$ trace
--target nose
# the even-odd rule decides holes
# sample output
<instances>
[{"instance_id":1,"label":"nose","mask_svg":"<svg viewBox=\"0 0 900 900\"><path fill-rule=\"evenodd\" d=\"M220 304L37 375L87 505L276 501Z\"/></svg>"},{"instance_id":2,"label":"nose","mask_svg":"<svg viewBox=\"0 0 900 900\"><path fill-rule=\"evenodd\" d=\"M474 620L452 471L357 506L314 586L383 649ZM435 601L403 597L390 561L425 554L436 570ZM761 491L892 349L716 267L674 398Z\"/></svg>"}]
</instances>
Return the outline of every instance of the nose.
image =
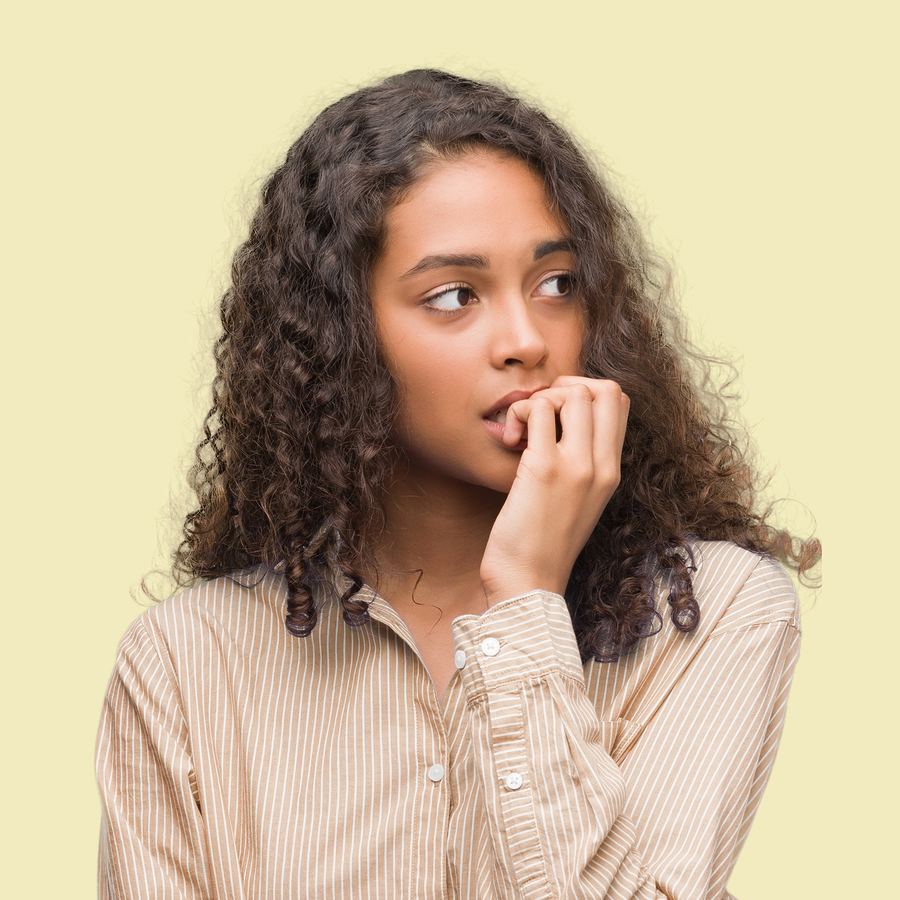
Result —
<instances>
[{"instance_id":1,"label":"nose","mask_svg":"<svg viewBox=\"0 0 900 900\"><path fill-rule=\"evenodd\" d=\"M545 361L549 351L549 346L534 317L534 313L524 298L520 297L510 302L501 304L496 307L492 338L491 355L492 364L499 368L518 365L531 369Z\"/></svg>"}]
</instances>

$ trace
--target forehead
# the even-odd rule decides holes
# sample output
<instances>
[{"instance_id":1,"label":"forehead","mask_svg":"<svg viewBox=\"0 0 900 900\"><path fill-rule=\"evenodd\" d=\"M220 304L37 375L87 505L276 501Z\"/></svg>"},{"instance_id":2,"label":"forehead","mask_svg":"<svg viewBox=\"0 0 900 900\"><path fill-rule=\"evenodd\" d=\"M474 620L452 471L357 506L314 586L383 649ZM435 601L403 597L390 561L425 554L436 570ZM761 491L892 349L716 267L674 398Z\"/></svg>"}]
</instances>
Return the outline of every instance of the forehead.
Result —
<instances>
[{"instance_id":1,"label":"forehead","mask_svg":"<svg viewBox=\"0 0 900 900\"><path fill-rule=\"evenodd\" d=\"M546 190L540 177L522 160L490 150L475 150L459 158L435 162L398 203L387 212L385 252L389 254L404 252L415 254L423 249L460 250L489 249L490 245L509 247L513 244L533 243L566 236L567 231L558 215L552 210Z\"/></svg>"}]
</instances>

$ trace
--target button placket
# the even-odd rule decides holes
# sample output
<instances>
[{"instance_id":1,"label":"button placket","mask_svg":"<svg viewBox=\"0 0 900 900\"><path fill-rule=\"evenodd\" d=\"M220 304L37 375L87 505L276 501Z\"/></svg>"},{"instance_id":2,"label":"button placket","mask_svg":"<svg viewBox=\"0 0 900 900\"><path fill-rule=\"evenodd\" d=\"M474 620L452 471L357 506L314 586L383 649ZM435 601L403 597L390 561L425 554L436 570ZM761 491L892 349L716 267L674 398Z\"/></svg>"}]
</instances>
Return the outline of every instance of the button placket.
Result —
<instances>
[{"instance_id":1,"label":"button placket","mask_svg":"<svg viewBox=\"0 0 900 900\"><path fill-rule=\"evenodd\" d=\"M515 791L522 787L524 780L522 776L516 772L509 774L505 780L506 787L511 790Z\"/></svg>"}]
</instances>

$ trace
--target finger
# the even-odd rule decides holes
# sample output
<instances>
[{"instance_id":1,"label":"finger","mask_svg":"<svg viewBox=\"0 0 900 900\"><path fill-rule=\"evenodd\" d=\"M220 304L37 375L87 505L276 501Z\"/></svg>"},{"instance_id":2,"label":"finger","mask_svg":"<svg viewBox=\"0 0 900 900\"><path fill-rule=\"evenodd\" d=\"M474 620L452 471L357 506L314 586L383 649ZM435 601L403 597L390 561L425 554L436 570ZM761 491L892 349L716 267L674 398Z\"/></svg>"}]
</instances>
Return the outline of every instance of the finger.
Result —
<instances>
[{"instance_id":1,"label":"finger","mask_svg":"<svg viewBox=\"0 0 900 900\"><path fill-rule=\"evenodd\" d=\"M627 427L627 423L630 406L630 398L620 389L616 390L610 390L606 403L606 407L603 413L607 418L608 425L613 443L620 455Z\"/></svg>"},{"instance_id":2,"label":"finger","mask_svg":"<svg viewBox=\"0 0 900 900\"><path fill-rule=\"evenodd\" d=\"M554 403L551 399L543 397L529 398L529 406L526 413L528 426L527 433L527 449L534 451L542 456L546 456L556 448L556 412Z\"/></svg>"},{"instance_id":3,"label":"finger","mask_svg":"<svg viewBox=\"0 0 900 900\"><path fill-rule=\"evenodd\" d=\"M538 399L549 400L553 405L555 414L560 417L560 423L565 430L561 414L564 407L575 398L581 403L589 404L594 398L595 393L603 393L603 381L572 376L559 378L554 382L555 386L535 393L530 398L518 401L510 406L507 412L503 441L509 446L514 446L524 438L527 430L526 426L531 402ZM570 425L575 423L573 419ZM615 386L612 382L608 384Z\"/></svg>"},{"instance_id":4,"label":"finger","mask_svg":"<svg viewBox=\"0 0 900 900\"><path fill-rule=\"evenodd\" d=\"M619 478L621 459L629 401L618 386L612 382L605 382L597 386L592 407L595 432L594 437L594 459L598 474L602 480L611 480Z\"/></svg>"},{"instance_id":5,"label":"finger","mask_svg":"<svg viewBox=\"0 0 900 900\"><path fill-rule=\"evenodd\" d=\"M593 409L594 399L593 394L587 386L582 384L574 384L566 389L566 398L558 411L562 432L559 447L577 456L592 457L595 438L594 413Z\"/></svg>"},{"instance_id":6,"label":"finger","mask_svg":"<svg viewBox=\"0 0 900 900\"><path fill-rule=\"evenodd\" d=\"M555 414L559 413L566 399L566 392L562 390L545 389L534 394L530 398L517 401L508 408L503 439L508 446L515 446L525 435L531 401L541 398L549 400L553 403Z\"/></svg>"},{"instance_id":7,"label":"finger","mask_svg":"<svg viewBox=\"0 0 900 900\"><path fill-rule=\"evenodd\" d=\"M549 390L568 387L574 384L583 384L593 391L597 385L609 379L590 378L585 376L565 376L558 376L551 384Z\"/></svg>"},{"instance_id":8,"label":"finger","mask_svg":"<svg viewBox=\"0 0 900 900\"><path fill-rule=\"evenodd\" d=\"M620 452L624 444L624 440L627 429L627 425L630 408L630 397L623 392L620 399L620 423L619 444Z\"/></svg>"},{"instance_id":9,"label":"finger","mask_svg":"<svg viewBox=\"0 0 900 900\"><path fill-rule=\"evenodd\" d=\"M579 376L559 376L552 384L551 389L558 387L570 387L577 384L585 385L595 397L595 427L604 431L599 433L610 433L608 429L612 428L612 433L616 438L615 446L620 450L624 442L624 438L630 404L630 400L617 383L609 379L596 379Z\"/></svg>"},{"instance_id":10,"label":"finger","mask_svg":"<svg viewBox=\"0 0 900 900\"><path fill-rule=\"evenodd\" d=\"M526 433L526 426L528 414L527 408L521 405L528 401L519 401L508 408L502 438L503 442L507 445L513 447L523 439Z\"/></svg>"},{"instance_id":11,"label":"finger","mask_svg":"<svg viewBox=\"0 0 900 900\"><path fill-rule=\"evenodd\" d=\"M578 388L589 391L593 398L592 408L593 418L593 456L597 472L606 479L619 478L620 462L630 402L617 383L608 379L596 379L579 376L559 376L551 386L550 391L565 391L570 392Z\"/></svg>"}]
</instances>

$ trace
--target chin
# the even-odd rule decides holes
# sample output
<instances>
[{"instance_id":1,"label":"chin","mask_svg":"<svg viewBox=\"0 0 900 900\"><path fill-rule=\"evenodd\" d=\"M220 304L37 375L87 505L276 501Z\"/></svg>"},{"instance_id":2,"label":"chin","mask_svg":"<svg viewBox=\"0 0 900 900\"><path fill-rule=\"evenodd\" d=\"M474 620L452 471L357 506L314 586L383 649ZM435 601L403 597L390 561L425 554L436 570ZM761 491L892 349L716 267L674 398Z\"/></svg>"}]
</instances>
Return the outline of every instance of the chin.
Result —
<instances>
[{"instance_id":1,"label":"chin","mask_svg":"<svg viewBox=\"0 0 900 900\"><path fill-rule=\"evenodd\" d=\"M507 494L509 493L515 480L518 467L519 454L517 454L515 459L506 471L498 468L473 482L474 483L498 493Z\"/></svg>"},{"instance_id":2,"label":"chin","mask_svg":"<svg viewBox=\"0 0 900 900\"><path fill-rule=\"evenodd\" d=\"M470 452L457 452L450 458L429 453L416 452L418 448L403 448L405 464L400 467L401 477L420 483L427 490L427 484L437 488L440 484L465 493L467 489L485 489L504 495L508 494L515 480L521 456L521 452L514 452L492 446L487 448L470 448Z\"/></svg>"}]
</instances>

